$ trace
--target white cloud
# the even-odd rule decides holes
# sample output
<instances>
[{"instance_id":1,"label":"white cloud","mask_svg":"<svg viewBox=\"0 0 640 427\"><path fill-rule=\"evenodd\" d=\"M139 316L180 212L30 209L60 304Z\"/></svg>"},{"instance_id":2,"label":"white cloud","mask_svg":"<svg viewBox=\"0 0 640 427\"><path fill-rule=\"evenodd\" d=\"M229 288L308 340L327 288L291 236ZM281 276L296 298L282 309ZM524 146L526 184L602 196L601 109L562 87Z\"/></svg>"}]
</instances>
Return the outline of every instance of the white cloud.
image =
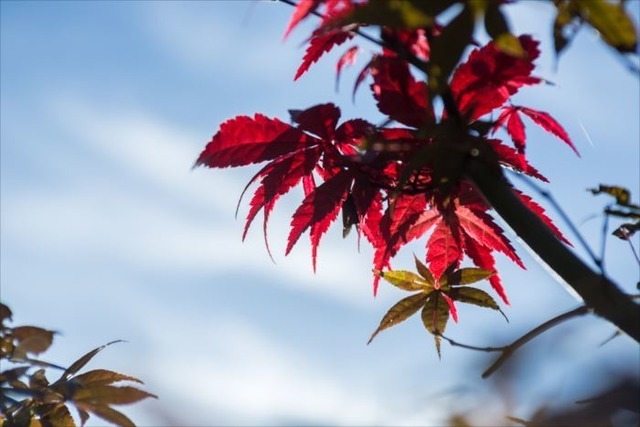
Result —
<instances>
[{"instance_id":1,"label":"white cloud","mask_svg":"<svg viewBox=\"0 0 640 427\"><path fill-rule=\"evenodd\" d=\"M149 368L163 374L154 381L167 391L173 390L184 396L184 390L188 389L188 400L180 405L185 418L201 412L205 418L219 413L221 420L208 418L194 421L216 426L231 421L235 425L298 423L302 422L323 425L433 425L440 413L436 407L408 407L402 392L390 400L383 398L384 384L366 385L353 378L342 377L326 371L295 351L270 339L241 318L229 317L207 318L198 323L190 313L188 322L180 324L179 316L174 316L171 324L165 327L181 330L183 343L197 342L198 353L166 339L166 328L156 322L147 334L155 343L156 355L160 355Z\"/></svg>"},{"instance_id":2,"label":"white cloud","mask_svg":"<svg viewBox=\"0 0 640 427\"><path fill-rule=\"evenodd\" d=\"M257 79L291 74L292 63L299 60L300 53L290 47L282 49L280 36L288 19L290 11L285 5L266 2L199 2L192 3L152 2L144 5L145 27L152 39L179 63L187 65L194 71L205 74L218 72L222 66L228 71L232 70L236 78L240 75ZM265 33L271 36L265 38Z\"/></svg>"},{"instance_id":3,"label":"white cloud","mask_svg":"<svg viewBox=\"0 0 640 427\"><path fill-rule=\"evenodd\" d=\"M272 283L281 283L302 292L310 291L360 306L369 306L371 294L369 280L370 254L357 254L354 239L341 241L334 229L330 231L319 251L318 274L312 272L308 241L303 238L288 258L282 256L291 214L295 208L290 197L282 200L282 206L273 213L269 228L271 246L278 263L274 267L264 246L260 218L244 244L240 240L243 224L242 209L237 222L232 219L236 201L251 173L225 170L190 170L191 165L204 144L202 136L133 109L100 107L79 98L55 98L48 107L63 133L80 142L86 155L99 160L94 166L106 176L85 167L86 160L79 153L67 157L65 169L71 171L70 186L53 190L40 187L4 192L3 221L5 238L12 238L35 251L46 251L56 256L75 257L88 260L112 257L127 263L158 270L225 271L250 268L254 272L270 277Z\"/></svg>"}]
</instances>

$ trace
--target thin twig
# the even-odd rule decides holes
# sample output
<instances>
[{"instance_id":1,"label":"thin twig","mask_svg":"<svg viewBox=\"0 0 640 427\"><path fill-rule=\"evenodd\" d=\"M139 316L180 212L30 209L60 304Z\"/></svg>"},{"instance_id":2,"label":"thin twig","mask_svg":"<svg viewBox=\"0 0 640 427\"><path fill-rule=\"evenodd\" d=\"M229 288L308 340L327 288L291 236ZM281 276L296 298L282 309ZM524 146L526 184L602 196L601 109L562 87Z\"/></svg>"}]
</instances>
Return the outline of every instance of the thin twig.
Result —
<instances>
[{"instance_id":1,"label":"thin twig","mask_svg":"<svg viewBox=\"0 0 640 427\"><path fill-rule=\"evenodd\" d=\"M606 212L606 208L603 223L601 241L601 251L600 258L602 265L601 263L601 268L603 271L604 267L604 263L606 248L608 234L609 216Z\"/></svg>"},{"instance_id":2,"label":"thin twig","mask_svg":"<svg viewBox=\"0 0 640 427\"><path fill-rule=\"evenodd\" d=\"M584 305L555 317L538 326L519 338L508 346L491 366L482 374L482 378L487 378L500 368L504 363L515 351L534 338L556 325L572 318L586 314L589 312L589 308Z\"/></svg>"},{"instance_id":3,"label":"thin twig","mask_svg":"<svg viewBox=\"0 0 640 427\"><path fill-rule=\"evenodd\" d=\"M526 333L508 345L500 347L481 347L460 343L443 335L439 335L450 344L454 346L476 351L489 352L500 352L501 354L495 362L482 374L482 378L487 378L500 368L518 349L539 335L545 332L551 328L569 319L589 313L589 308L583 304L582 306L557 316L547 321Z\"/></svg>"}]
</instances>

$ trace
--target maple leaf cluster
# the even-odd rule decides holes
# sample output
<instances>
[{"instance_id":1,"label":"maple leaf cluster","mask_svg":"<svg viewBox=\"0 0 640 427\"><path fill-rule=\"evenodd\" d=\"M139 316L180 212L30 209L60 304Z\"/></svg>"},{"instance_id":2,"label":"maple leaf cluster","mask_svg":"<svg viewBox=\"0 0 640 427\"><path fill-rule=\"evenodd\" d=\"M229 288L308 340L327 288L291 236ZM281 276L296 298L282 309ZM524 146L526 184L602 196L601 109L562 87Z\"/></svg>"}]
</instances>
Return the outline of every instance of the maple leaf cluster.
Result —
<instances>
[{"instance_id":1,"label":"maple leaf cluster","mask_svg":"<svg viewBox=\"0 0 640 427\"><path fill-rule=\"evenodd\" d=\"M508 304L507 296L495 267L495 252L501 253L523 268L523 264L510 242L489 213L490 207L465 175L465 165L470 156L482 156L484 160L546 182L545 177L527 161L524 116L576 150L565 130L548 113L510 103L511 98L523 87L543 83L542 79L533 75L534 62L539 55L538 42L526 34L513 39L518 48L516 54L503 48L496 40L474 50L451 74L447 89L454 108L439 108L428 78L417 78L411 65L418 61L429 64L432 45L447 31L435 22L428 27L408 28L379 25L381 50L370 57L356 79L354 92L367 80L378 109L388 119L382 124L375 124L359 118L341 121L340 108L330 103L316 105L304 110L290 110L290 123L260 115L235 117L223 123L195 163L213 168L235 167L267 162L246 185L256 187L251 198L243 237L258 214L262 211L265 240L268 220L276 201L295 187L303 188L304 198L293 214L286 249L287 255L305 231L310 235L313 267L315 271L318 246L322 237L342 211L344 233L353 227L373 246L374 296L383 271L391 268L391 260L405 244L416 239L425 238L425 261L430 277L445 277L445 272L457 271L465 257L478 268L491 273L486 276L501 299ZM296 80L325 54L361 33L361 25L353 20L367 3L351 0L309 0L298 2L285 32L285 37L302 21L313 14L320 16L319 23L311 35L302 62L295 74ZM362 50L356 45L347 48L336 63L336 83L344 67L354 64ZM539 205L526 195L517 192L522 201L546 223L562 241L566 241ZM513 143L508 143L496 137L495 132L503 127ZM455 307L447 294L439 293L455 317Z\"/></svg>"}]
</instances>

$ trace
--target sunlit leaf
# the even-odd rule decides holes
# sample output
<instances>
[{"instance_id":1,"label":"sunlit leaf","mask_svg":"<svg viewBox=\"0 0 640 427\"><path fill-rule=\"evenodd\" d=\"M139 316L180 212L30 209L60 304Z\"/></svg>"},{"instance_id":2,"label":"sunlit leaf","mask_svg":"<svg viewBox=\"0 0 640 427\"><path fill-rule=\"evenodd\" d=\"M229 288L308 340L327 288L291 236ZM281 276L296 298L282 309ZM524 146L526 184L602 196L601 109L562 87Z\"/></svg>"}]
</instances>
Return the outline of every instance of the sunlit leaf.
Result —
<instances>
[{"instance_id":1,"label":"sunlit leaf","mask_svg":"<svg viewBox=\"0 0 640 427\"><path fill-rule=\"evenodd\" d=\"M455 287L449 292L449 296L456 301L460 302L488 308L499 311L508 322L508 319L497 303L489 294L482 290L471 287Z\"/></svg>"},{"instance_id":2,"label":"sunlit leaf","mask_svg":"<svg viewBox=\"0 0 640 427\"><path fill-rule=\"evenodd\" d=\"M429 294L422 292L404 298L397 303L385 314L378 327L371 336L367 344L369 344L375 337L378 333L392 326L399 324L417 312L422 307L429 296Z\"/></svg>"},{"instance_id":3,"label":"sunlit leaf","mask_svg":"<svg viewBox=\"0 0 640 427\"><path fill-rule=\"evenodd\" d=\"M440 347L441 340L440 335L444 333L449 316L449 306L443 297L442 297L440 292L433 292L425 304L421 314L422 321L425 327L430 333L434 335L435 343L439 357L441 356Z\"/></svg>"},{"instance_id":4,"label":"sunlit leaf","mask_svg":"<svg viewBox=\"0 0 640 427\"><path fill-rule=\"evenodd\" d=\"M457 311L454 300L450 297L444 292L439 292L442 297L447 303L449 308L449 312L453 320L456 324L458 320Z\"/></svg>"},{"instance_id":5,"label":"sunlit leaf","mask_svg":"<svg viewBox=\"0 0 640 427\"><path fill-rule=\"evenodd\" d=\"M453 272L444 278L440 279L441 283L443 282L450 286L455 286L466 285L487 279L493 275L495 271L478 268L463 268Z\"/></svg>"},{"instance_id":6,"label":"sunlit leaf","mask_svg":"<svg viewBox=\"0 0 640 427\"><path fill-rule=\"evenodd\" d=\"M385 280L395 286L403 290L410 291L425 290L432 289L433 285L426 279L410 271L398 270L393 271L376 271L376 273Z\"/></svg>"}]
</instances>

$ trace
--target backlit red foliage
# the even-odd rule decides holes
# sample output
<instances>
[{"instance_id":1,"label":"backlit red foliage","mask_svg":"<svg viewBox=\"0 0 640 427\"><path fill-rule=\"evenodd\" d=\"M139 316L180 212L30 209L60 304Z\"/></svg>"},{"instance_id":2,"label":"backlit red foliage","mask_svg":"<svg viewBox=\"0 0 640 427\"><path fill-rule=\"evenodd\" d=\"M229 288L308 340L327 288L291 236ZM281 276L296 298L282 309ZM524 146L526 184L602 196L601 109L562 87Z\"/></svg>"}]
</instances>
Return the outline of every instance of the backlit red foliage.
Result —
<instances>
[{"instance_id":1,"label":"backlit red foliage","mask_svg":"<svg viewBox=\"0 0 640 427\"><path fill-rule=\"evenodd\" d=\"M510 103L511 97L522 87L541 83L541 79L533 75L534 61L539 55L538 44L530 35L518 37L525 54L517 57L504 52L493 42L474 50L453 72L449 84L451 96L464 125L471 129L489 114L496 113L497 119L486 126L487 131L477 134L456 132L452 115L433 102L427 81L417 77L400 52L409 52L422 60L428 59L430 50L424 29L400 30L382 27L382 35L387 44L369 60L355 84L371 77L370 87L378 109L388 120L382 125L375 125L362 119L341 120L340 110L334 104L320 104L302 111L291 111L291 124L257 114L253 117L240 116L223 123L195 164L219 168L267 162L248 184L256 187L250 202L243 238L258 213L262 211L265 238L269 216L278 198L298 185L304 192L304 198L293 214L286 249L287 255L305 232L309 232L314 270L320 240L341 212L345 231L353 226L374 248L373 270L380 271L390 267L391 260L406 243L418 239L425 240L425 261L434 276L439 278L449 268L458 268L465 259L485 270L495 270L494 253L498 252L525 268L511 244L490 214L490 208L464 173L465 156L488 152L486 160L541 180L547 180L527 161L525 128L521 116L525 116L575 149L566 132L549 114ZM338 27L329 25L335 17L345 13L357 2L312 0L299 3L286 30L286 35L313 11L323 11L325 17L310 37L302 63L295 75L296 80L324 54L354 37L354 24ZM562 240L566 241L541 208L526 195L518 193L522 199ZM353 45L340 58L336 66L338 76L344 66L353 63L358 47ZM509 302L498 273L488 279L504 302ZM502 127L506 130L514 146L486 134ZM374 295L381 276L374 274Z\"/></svg>"}]
</instances>

